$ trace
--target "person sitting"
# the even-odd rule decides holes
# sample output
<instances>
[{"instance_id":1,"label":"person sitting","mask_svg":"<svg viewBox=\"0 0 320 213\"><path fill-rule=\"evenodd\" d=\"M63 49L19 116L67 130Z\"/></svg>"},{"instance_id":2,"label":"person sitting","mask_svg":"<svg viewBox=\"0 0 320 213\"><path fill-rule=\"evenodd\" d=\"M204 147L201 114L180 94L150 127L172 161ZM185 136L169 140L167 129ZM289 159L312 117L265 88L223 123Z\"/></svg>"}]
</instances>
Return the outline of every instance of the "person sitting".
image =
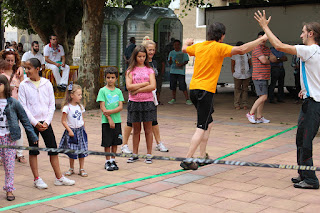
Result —
<instances>
[{"instance_id":1,"label":"person sitting","mask_svg":"<svg viewBox=\"0 0 320 213\"><path fill-rule=\"evenodd\" d=\"M69 74L70 68L69 66L65 64L65 56L64 49L62 45L58 44L57 37L56 35L51 35L50 38L50 43L45 46L44 49L44 54L46 63L45 65L46 69L51 69L57 84L57 88L61 91L65 91L68 83ZM62 76L60 74L61 71L63 71Z\"/></svg>"},{"instance_id":2,"label":"person sitting","mask_svg":"<svg viewBox=\"0 0 320 213\"><path fill-rule=\"evenodd\" d=\"M21 62L22 66L25 67L27 61L31 58L37 58L41 63L41 69L39 75L42 76L42 70L46 69L45 68L45 61L43 56L39 51L39 42L37 41L33 41L32 43L31 50L27 52L24 53L22 57ZM26 76L25 77L26 79Z\"/></svg>"}]
</instances>

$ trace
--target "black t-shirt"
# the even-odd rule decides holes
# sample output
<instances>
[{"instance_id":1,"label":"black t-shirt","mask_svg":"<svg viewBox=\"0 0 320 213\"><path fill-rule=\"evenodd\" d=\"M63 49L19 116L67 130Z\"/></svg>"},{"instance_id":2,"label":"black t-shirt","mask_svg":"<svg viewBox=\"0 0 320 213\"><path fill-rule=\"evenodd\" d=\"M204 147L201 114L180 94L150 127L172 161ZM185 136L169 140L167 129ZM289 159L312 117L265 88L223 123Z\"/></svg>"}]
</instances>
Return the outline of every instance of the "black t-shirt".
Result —
<instances>
[{"instance_id":1,"label":"black t-shirt","mask_svg":"<svg viewBox=\"0 0 320 213\"><path fill-rule=\"evenodd\" d=\"M156 77L158 74L158 64L156 60L152 59L152 62L149 62L150 67L154 70Z\"/></svg>"}]
</instances>

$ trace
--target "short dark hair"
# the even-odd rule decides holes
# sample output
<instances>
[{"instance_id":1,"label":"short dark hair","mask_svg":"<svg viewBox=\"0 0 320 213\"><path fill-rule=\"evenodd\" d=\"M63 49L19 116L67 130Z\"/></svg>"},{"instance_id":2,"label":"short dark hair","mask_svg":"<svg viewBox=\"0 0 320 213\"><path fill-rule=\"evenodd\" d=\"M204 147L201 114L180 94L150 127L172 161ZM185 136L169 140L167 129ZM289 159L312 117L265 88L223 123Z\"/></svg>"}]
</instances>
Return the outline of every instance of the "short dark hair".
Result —
<instances>
[{"instance_id":1,"label":"short dark hair","mask_svg":"<svg viewBox=\"0 0 320 213\"><path fill-rule=\"evenodd\" d=\"M107 67L105 71L105 78L107 74L115 74L116 78L118 78L118 69L115 67Z\"/></svg>"},{"instance_id":2,"label":"short dark hair","mask_svg":"<svg viewBox=\"0 0 320 213\"><path fill-rule=\"evenodd\" d=\"M257 36L257 37L262 36L266 33L264 31L260 31Z\"/></svg>"},{"instance_id":3,"label":"short dark hair","mask_svg":"<svg viewBox=\"0 0 320 213\"><path fill-rule=\"evenodd\" d=\"M236 46L240 46L244 44L244 42L240 41L239 40L236 44Z\"/></svg>"},{"instance_id":4,"label":"short dark hair","mask_svg":"<svg viewBox=\"0 0 320 213\"><path fill-rule=\"evenodd\" d=\"M18 43L18 47L23 47L23 44L22 43Z\"/></svg>"},{"instance_id":5,"label":"short dark hair","mask_svg":"<svg viewBox=\"0 0 320 213\"><path fill-rule=\"evenodd\" d=\"M33 41L32 44L33 47L35 45L33 44L38 44L39 46L39 42L37 41Z\"/></svg>"},{"instance_id":6,"label":"short dark hair","mask_svg":"<svg viewBox=\"0 0 320 213\"><path fill-rule=\"evenodd\" d=\"M174 40L173 44L177 42L180 44L181 44L181 41L179 40Z\"/></svg>"},{"instance_id":7,"label":"short dark hair","mask_svg":"<svg viewBox=\"0 0 320 213\"><path fill-rule=\"evenodd\" d=\"M51 40L52 36L58 37L56 36L58 35L52 34L49 36L49 40Z\"/></svg>"},{"instance_id":8,"label":"short dark hair","mask_svg":"<svg viewBox=\"0 0 320 213\"><path fill-rule=\"evenodd\" d=\"M129 39L132 44L135 40L135 37L130 37L130 39Z\"/></svg>"},{"instance_id":9,"label":"short dark hair","mask_svg":"<svg viewBox=\"0 0 320 213\"><path fill-rule=\"evenodd\" d=\"M208 38L209 41L215 40L213 41L218 41L223 37L221 36L225 35L226 29L225 25L219 22L216 22L210 25L209 26L207 34Z\"/></svg>"},{"instance_id":10,"label":"short dark hair","mask_svg":"<svg viewBox=\"0 0 320 213\"><path fill-rule=\"evenodd\" d=\"M4 75L0 74L0 83L3 84L4 84L4 93L6 98L12 97L11 96L11 91L10 84L8 78Z\"/></svg>"}]
</instances>

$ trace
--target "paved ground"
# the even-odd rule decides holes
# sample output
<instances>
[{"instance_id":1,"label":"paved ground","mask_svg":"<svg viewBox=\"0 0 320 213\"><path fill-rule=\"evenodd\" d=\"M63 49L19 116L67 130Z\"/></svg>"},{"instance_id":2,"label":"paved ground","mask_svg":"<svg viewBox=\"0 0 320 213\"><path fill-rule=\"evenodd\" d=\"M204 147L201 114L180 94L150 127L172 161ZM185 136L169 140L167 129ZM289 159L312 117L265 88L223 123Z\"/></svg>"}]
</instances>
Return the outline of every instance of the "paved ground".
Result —
<instances>
[{"instance_id":1,"label":"paved ground","mask_svg":"<svg viewBox=\"0 0 320 213\"><path fill-rule=\"evenodd\" d=\"M50 187L45 190L39 190L33 187L33 181L29 166L17 163L15 174L16 200L12 202L5 201L5 192L0 195L0 208L12 205L35 201L75 192L75 195L46 201L41 203L36 202L8 210L8 212L130 212L138 213L143 212L229 212L317 212L320 207L320 190L301 190L293 188L290 178L296 175L296 171L265 168L243 167L220 165L209 165L201 168L196 171L185 171L166 175L152 176L173 171L180 170L179 162L165 161L155 161L150 165L145 164L142 160L133 164L127 164L124 158L117 159L120 170L111 172L104 170L104 157L98 156L90 156L86 158L85 167L89 175L86 179L77 175L71 176L76 182L76 186L66 187L53 185L54 176L46 153L41 153L39 157L40 174ZM232 102L233 98L232 89L223 87L216 96L214 119L215 124L208 143L208 153L213 158L220 157L246 146L276 134L296 125L300 105L293 104L293 100L287 98L286 103L278 104L265 104L265 117L271 120L271 124L249 124L245 116L245 110L234 110ZM190 139L195 129L195 112L194 107L185 105L182 95L178 92L178 103L174 105L166 104L158 107L158 119L160 126L162 140L170 149L169 153L153 152L154 155L184 156L188 148ZM295 130L292 130L225 158L229 160L234 159L253 162L259 162L289 164L295 164L296 160L295 143ZM100 146L101 136L100 113L97 109L86 113L85 118L90 150L103 151ZM57 110L54 116L53 126L58 142L64 130L60 122L61 113ZM315 165L320 166L320 150L319 139L317 136L314 142L314 153ZM64 155L60 155L60 164L63 171L68 170L68 160ZM170 98L170 91L165 87L162 101L166 103ZM145 140L142 134L140 148L140 153L146 153ZM78 191L96 189L92 192L76 195ZM0 169L1 184L4 180L4 172ZM126 110L122 111L123 122L126 120ZM256 97L250 97L250 104L254 101ZM154 178L144 178L150 176Z\"/></svg>"}]
</instances>

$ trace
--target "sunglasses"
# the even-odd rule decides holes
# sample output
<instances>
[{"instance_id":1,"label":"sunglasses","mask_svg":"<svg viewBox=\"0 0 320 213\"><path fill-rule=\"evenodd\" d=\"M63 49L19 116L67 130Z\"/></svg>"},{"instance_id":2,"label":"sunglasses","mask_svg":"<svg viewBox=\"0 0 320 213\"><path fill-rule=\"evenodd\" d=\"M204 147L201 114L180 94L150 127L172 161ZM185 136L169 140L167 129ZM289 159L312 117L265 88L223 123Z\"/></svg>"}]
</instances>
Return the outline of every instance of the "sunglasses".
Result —
<instances>
[{"instance_id":1,"label":"sunglasses","mask_svg":"<svg viewBox=\"0 0 320 213\"><path fill-rule=\"evenodd\" d=\"M5 49L6 52L12 51L15 52L15 49L9 48Z\"/></svg>"}]
</instances>

